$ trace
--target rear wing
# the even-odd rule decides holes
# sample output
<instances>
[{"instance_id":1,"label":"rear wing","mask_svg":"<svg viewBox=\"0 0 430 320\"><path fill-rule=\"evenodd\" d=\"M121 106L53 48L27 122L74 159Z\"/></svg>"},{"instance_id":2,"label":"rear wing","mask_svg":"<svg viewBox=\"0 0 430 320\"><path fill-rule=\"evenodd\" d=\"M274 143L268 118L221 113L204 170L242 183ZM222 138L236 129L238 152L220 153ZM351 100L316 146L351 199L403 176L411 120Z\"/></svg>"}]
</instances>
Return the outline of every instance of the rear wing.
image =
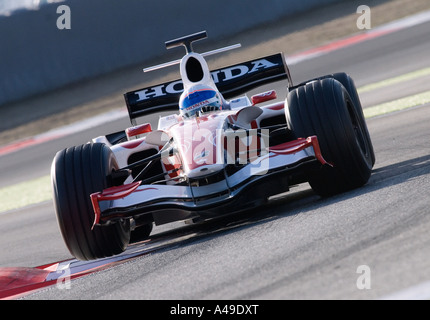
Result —
<instances>
[{"instance_id":1,"label":"rear wing","mask_svg":"<svg viewBox=\"0 0 430 320\"><path fill-rule=\"evenodd\" d=\"M249 61L212 71L211 74L218 89L226 99L230 99L245 93L250 90L264 84L281 80L288 79L289 87L293 86L289 70L286 64L282 53L281 53ZM125 93L124 96L131 122L134 123L134 119L148 114L171 110L175 111L179 110L178 104L180 96L183 91L183 87L182 80L176 80L145 88Z\"/></svg>"}]
</instances>

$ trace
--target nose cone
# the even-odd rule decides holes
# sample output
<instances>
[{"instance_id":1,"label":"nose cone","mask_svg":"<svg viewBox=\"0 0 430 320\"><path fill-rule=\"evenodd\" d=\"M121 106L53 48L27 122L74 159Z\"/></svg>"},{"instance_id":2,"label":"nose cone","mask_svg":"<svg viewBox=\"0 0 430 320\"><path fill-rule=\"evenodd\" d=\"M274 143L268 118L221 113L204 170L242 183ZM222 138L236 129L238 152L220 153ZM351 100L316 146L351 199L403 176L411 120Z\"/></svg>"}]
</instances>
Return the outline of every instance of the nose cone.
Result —
<instances>
[{"instance_id":1,"label":"nose cone","mask_svg":"<svg viewBox=\"0 0 430 320\"><path fill-rule=\"evenodd\" d=\"M222 147L222 143L218 141L222 138L223 126L226 117L219 115L206 115L198 118L195 118L184 121L183 125L172 128L171 133L176 143L176 147L181 157L184 174L190 177L197 177L206 175L223 169L223 158L218 155L219 151L217 146Z\"/></svg>"}]
</instances>

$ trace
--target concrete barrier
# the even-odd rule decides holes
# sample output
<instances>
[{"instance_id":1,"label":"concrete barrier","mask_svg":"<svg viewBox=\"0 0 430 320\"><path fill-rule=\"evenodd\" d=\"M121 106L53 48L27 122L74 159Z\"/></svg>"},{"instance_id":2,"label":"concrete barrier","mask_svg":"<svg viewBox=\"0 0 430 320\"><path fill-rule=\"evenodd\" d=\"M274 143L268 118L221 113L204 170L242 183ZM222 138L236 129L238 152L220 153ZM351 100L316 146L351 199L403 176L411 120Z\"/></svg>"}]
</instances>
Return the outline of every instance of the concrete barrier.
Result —
<instances>
[{"instance_id":1,"label":"concrete barrier","mask_svg":"<svg viewBox=\"0 0 430 320\"><path fill-rule=\"evenodd\" d=\"M216 40L228 34L236 33L258 25L340 0L219 0L215 1L193 0L182 1L172 0L147 1L143 0L69 0L62 3L56 3L42 6L38 11L21 10L11 16L0 18L0 38L2 42L0 49L0 105L54 89L134 64L140 63L166 53L163 41L207 29L210 38ZM65 4L71 9L71 29L57 29L57 21L61 15L57 10L58 6Z\"/></svg>"}]
</instances>

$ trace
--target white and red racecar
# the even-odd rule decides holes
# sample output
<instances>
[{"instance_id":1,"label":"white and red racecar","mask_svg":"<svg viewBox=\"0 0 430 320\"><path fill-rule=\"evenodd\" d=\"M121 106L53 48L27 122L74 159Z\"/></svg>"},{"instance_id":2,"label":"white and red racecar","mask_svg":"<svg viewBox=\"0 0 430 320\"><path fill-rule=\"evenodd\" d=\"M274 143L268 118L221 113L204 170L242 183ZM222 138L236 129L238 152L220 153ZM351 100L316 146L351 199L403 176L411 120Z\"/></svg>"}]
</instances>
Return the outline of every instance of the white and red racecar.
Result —
<instances>
[{"instance_id":1,"label":"white and red racecar","mask_svg":"<svg viewBox=\"0 0 430 320\"><path fill-rule=\"evenodd\" d=\"M368 181L375 161L375 156L357 92L353 80L345 73L331 74L294 86L282 53L210 71L203 56L228 50L240 45L223 48L202 54L193 51L192 42L206 38L206 31L166 42L167 49L184 45L187 53L182 59L151 68L146 71L180 63L181 79L126 93L125 98L132 126L123 131L96 138L89 143L59 151L52 164L52 179L55 209L63 238L71 254L80 260L91 260L121 253L128 245L132 234L141 238L149 237L153 226L184 220L203 220L248 209L265 203L270 196L288 191L291 186L308 182L316 193L322 196L328 196L362 186ZM265 92L248 98L245 93L259 86L284 79L289 92L285 101L261 104L276 98L276 91ZM153 130L150 124L136 124L136 119L148 114L167 110L179 110L178 114L160 117L157 130Z\"/></svg>"}]
</instances>

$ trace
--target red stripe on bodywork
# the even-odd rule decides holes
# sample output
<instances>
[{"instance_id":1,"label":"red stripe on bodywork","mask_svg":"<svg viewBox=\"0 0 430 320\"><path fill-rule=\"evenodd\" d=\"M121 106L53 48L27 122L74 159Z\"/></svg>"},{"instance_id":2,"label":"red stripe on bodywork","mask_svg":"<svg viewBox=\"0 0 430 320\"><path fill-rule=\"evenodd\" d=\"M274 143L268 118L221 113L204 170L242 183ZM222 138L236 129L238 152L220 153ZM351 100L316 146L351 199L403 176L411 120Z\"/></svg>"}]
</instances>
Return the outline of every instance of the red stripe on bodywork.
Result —
<instances>
[{"instance_id":1,"label":"red stripe on bodywork","mask_svg":"<svg viewBox=\"0 0 430 320\"><path fill-rule=\"evenodd\" d=\"M293 154L312 146L314 150L315 156L321 164L333 166L329 163L323 158L321 151L318 140L316 136L311 136L306 139L302 138L271 147L270 146L269 151L278 154Z\"/></svg>"},{"instance_id":2,"label":"red stripe on bodywork","mask_svg":"<svg viewBox=\"0 0 430 320\"><path fill-rule=\"evenodd\" d=\"M100 222L101 212L99 204L100 201L115 200L123 198L129 195L135 191L140 185L142 181L138 181L136 182L120 186L116 186L103 190L103 192L99 192L91 194L90 197L95 215L94 223L91 229L92 231L95 226Z\"/></svg>"}]
</instances>

